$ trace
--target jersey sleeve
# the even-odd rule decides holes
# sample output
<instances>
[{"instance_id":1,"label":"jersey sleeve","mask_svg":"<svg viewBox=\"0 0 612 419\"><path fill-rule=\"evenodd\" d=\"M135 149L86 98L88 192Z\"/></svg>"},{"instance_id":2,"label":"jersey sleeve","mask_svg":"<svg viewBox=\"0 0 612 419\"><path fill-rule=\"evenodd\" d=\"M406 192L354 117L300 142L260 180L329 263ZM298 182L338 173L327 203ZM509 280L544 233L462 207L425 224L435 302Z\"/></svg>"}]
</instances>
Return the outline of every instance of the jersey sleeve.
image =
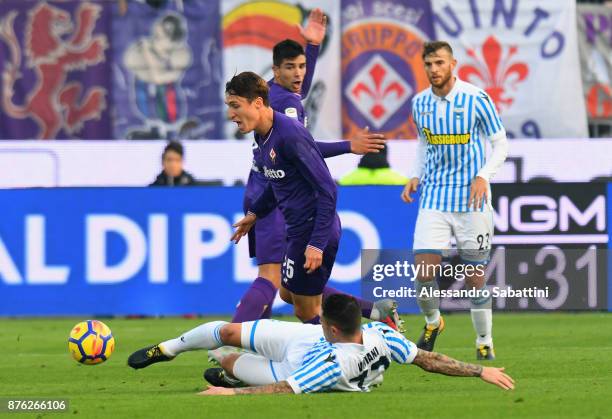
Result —
<instances>
[{"instance_id":1,"label":"jersey sleeve","mask_svg":"<svg viewBox=\"0 0 612 419\"><path fill-rule=\"evenodd\" d=\"M258 218L262 218L269 214L277 206L277 202L274 195L271 184L268 181L264 190L255 201L251 204L250 208L247 209L247 213L252 213Z\"/></svg>"},{"instance_id":2,"label":"jersey sleeve","mask_svg":"<svg viewBox=\"0 0 612 419\"><path fill-rule=\"evenodd\" d=\"M317 194L317 210L314 228L308 245L323 252L327 244L336 214L337 189L335 184L318 148L309 132L302 126L296 124L294 130L290 133L291 139L284 142L285 156L294 163L297 169Z\"/></svg>"},{"instance_id":3,"label":"jersey sleeve","mask_svg":"<svg viewBox=\"0 0 612 419\"><path fill-rule=\"evenodd\" d=\"M476 102L476 110L479 121L484 132L491 143L493 151L491 155L487 160L486 164L481 168L477 174L478 177L482 177L489 182L502 165L507 157L508 149L508 143L505 130L491 98L483 91L478 96Z\"/></svg>"},{"instance_id":4,"label":"jersey sleeve","mask_svg":"<svg viewBox=\"0 0 612 419\"><path fill-rule=\"evenodd\" d=\"M315 68L319 53L319 46L308 43L305 48L306 62L306 71L302 85L301 96L302 99L306 98L309 92L312 82L314 75Z\"/></svg>"},{"instance_id":5,"label":"jersey sleeve","mask_svg":"<svg viewBox=\"0 0 612 419\"><path fill-rule=\"evenodd\" d=\"M413 362L417 354L418 349L414 343L410 341L402 334L383 323L379 322L376 322L366 325L370 327L374 327L379 330L382 334L386 344L390 351L393 361L400 364L409 364Z\"/></svg>"},{"instance_id":6,"label":"jersey sleeve","mask_svg":"<svg viewBox=\"0 0 612 419\"><path fill-rule=\"evenodd\" d=\"M326 141L316 141L317 146L321 152L324 158L334 157L339 155L351 153L351 141L334 141L330 142Z\"/></svg>"},{"instance_id":7,"label":"jersey sleeve","mask_svg":"<svg viewBox=\"0 0 612 419\"><path fill-rule=\"evenodd\" d=\"M290 376L287 381L296 394L303 393L309 393L325 391L331 389L338 381L342 373L341 368L334 353L334 349L330 347L322 351L308 362L303 365Z\"/></svg>"},{"instance_id":8,"label":"jersey sleeve","mask_svg":"<svg viewBox=\"0 0 612 419\"><path fill-rule=\"evenodd\" d=\"M412 167L409 174L410 178L417 178L421 179L424 173L426 164L427 150L427 142L422 135L418 122L417 111L416 107L417 105L415 100L412 100L412 113L413 121L416 127L417 131L417 145L416 152Z\"/></svg>"},{"instance_id":9,"label":"jersey sleeve","mask_svg":"<svg viewBox=\"0 0 612 419\"><path fill-rule=\"evenodd\" d=\"M476 97L476 110L477 118L480 123L482 130L489 139L502 131L505 137L505 131L500 118L493 102L487 93L481 90Z\"/></svg>"},{"instance_id":10,"label":"jersey sleeve","mask_svg":"<svg viewBox=\"0 0 612 419\"><path fill-rule=\"evenodd\" d=\"M300 112L302 109L302 105L298 96L294 94L286 94L278 103L273 106L274 110L275 110L289 117L299 120L302 124L304 122L300 120Z\"/></svg>"},{"instance_id":11,"label":"jersey sleeve","mask_svg":"<svg viewBox=\"0 0 612 419\"><path fill-rule=\"evenodd\" d=\"M425 171L426 162L427 156L427 144L426 140L419 135L417 139L418 143L417 144L416 152L412 167L410 173L410 178L416 178L421 179Z\"/></svg>"}]
</instances>

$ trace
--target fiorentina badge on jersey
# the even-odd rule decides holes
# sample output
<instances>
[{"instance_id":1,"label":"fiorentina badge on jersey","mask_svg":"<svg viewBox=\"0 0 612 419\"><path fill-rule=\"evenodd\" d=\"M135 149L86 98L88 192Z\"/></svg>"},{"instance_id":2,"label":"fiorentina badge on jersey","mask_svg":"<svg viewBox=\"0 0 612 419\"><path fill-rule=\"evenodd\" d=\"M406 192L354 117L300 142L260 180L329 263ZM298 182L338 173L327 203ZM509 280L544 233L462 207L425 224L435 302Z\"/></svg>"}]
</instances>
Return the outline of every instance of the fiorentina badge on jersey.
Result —
<instances>
[{"instance_id":1,"label":"fiorentina badge on jersey","mask_svg":"<svg viewBox=\"0 0 612 419\"><path fill-rule=\"evenodd\" d=\"M276 154L273 148L270 151L269 155L271 159L273 164L275 164L275 162Z\"/></svg>"}]
</instances>

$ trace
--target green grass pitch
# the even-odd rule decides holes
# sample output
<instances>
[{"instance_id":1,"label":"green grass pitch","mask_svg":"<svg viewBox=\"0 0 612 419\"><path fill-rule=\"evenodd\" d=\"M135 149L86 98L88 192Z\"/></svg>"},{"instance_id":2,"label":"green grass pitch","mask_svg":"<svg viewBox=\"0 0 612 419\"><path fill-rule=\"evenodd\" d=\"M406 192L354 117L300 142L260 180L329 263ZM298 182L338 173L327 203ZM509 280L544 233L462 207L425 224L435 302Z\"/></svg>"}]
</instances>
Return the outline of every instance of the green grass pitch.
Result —
<instances>
[{"instance_id":1,"label":"green grass pitch","mask_svg":"<svg viewBox=\"0 0 612 419\"><path fill-rule=\"evenodd\" d=\"M67 336L72 326L81 319L0 319L0 397L53 397L69 399L70 406L67 414L49 413L13 414L18 417L148 418L318 418L494 418L498 417L533 418L612 418L612 314L602 313L576 314L545 313L537 314L503 314L494 316L494 334L498 359L491 365L502 366L516 379L516 390L507 392L473 378L456 378L427 373L414 366L392 365L385 375L384 385L367 394L334 393L330 394L214 397L201 397L194 394L205 387L201 373L207 365L206 351L187 353L170 362L135 371L127 367L126 359L133 350L177 335L207 320L175 318L159 319L103 319L111 328L116 339L116 350L108 362L95 366L85 366L73 361L67 350ZM474 362L473 332L469 314L446 315L447 327L438 340L436 350L462 360ZM406 316L407 336L415 340L422 325L421 317Z\"/></svg>"}]
</instances>

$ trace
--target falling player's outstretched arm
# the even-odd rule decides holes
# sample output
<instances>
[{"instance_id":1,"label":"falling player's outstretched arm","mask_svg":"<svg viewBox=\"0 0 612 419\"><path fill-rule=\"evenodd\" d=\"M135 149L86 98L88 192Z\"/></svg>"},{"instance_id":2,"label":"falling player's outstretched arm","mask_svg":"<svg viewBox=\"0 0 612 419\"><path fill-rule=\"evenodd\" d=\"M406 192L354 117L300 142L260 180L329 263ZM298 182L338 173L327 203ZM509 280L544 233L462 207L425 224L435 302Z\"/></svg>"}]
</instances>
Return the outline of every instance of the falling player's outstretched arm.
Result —
<instances>
[{"instance_id":1,"label":"falling player's outstretched arm","mask_svg":"<svg viewBox=\"0 0 612 419\"><path fill-rule=\"evenodd\" d=\"M243 236L247 234L253 226L257 218L262 218L269 214L278 205L271 186L269 182L267 182L265 189L257 199L256 199L248 210L246 215L240 220L236 222L233 226L236 230L230 239L237 244Z\"/></svg>"},{"instance_id":2,"label":"falling player's outstretched arm","mask_svg":"<svg viewBox=\"0 0 612 419\"><path fill-rule=\"evenodd\" d=\"M283 381L267 385L238 388L228 388L209 386L206 390L198 394L200 395L212 396L217 395L231 395L254 394L293 394L294 391L287 381Z\"/></svg>"},{"instance_id":3,"label":"falling player's outstretched arm","mask_svg":"<svg viewBox=\"0 0 612 419\"><path fill-rule=\"evenodd\" d=\"M476 99L476 116L485 135L491 143L492 147L492 152L486 163L478 172L472 182L468 204L468 208L473 205L474 209L479 209L487 202L488 198L487 193L490 180L503 164L507 156L508 150L508 143L506 133L494 104L490 97L482 90Z\"/></svg>"},{"instance_id":4,"label":"falling player's outstretched arm","mask_svg":"<svg viewBox=\"0 0 612 419\"><path fill-rule=\"evenodd\" d=\"M451 376L470 377L479 377L484 381L496 385L501 388L507 390L514 389L514 380L504 372L505 368L485 367L479 365L462 362L440 353L424 351L419 349L412 363L429 372L437 373Z\"/></svg>"},{"instance_id":5,"label":"falling player's outstretched arm","mask_svg":"<svg viewBox=\"0 0 612 419\"><path fill-rule=\"evenodd\" d=\"M475 377L479 377L485 381L498 386L506 390L514 388L514 382L512 378L504 373L504 368L484 367L480 365L472 364L459 361L442 354L433 352L429 352L418 349L415 344L405 338L405 336L386 325L378 322L366 324L366 328L377 328L381 333L390 352L393 361L400 364L414 364L427 371L452 376Z\"/></svg>"}]
</instances>

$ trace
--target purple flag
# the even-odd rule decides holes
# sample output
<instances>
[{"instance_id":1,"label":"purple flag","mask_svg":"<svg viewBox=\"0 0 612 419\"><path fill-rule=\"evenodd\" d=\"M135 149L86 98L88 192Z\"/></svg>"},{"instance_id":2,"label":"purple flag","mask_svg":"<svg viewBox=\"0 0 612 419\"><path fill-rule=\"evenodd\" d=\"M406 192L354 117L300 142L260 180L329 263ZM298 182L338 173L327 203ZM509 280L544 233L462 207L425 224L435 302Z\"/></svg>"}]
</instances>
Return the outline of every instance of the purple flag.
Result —
<instances>
[{"instance_id":1,"label":"purple flag","mask_svg":"<svg viewBox=\"0 0 612 419\"><path fill-rule=\"evenodd\" d=\"M40 2L16 0L5 0L0 2L0 71L2 78L0 117L0 139L57 139L74 138L97 139L111 138L111 126L108 106L110 99L110 64L108 58L110 41L107 34L110 33L111 15L109 2L58 1Z\"/></svg>"},{"instance_id":2,"label":"purple flag","mask_svg":"<svg viewBox=\"0 0 612 419\"><path fill-rule=\"evenodd\" d=\"M213 139L222 138L223 104L221 96L222 60L220 41L220 16L218 1L193 0L188 2L168 2L160 7L134 2L128 3L128 11L123 17L116 14L113 21L114 89L114 106L115 110L114 133L116 138L141 139Z\"/></svg>"}]
</instances>

